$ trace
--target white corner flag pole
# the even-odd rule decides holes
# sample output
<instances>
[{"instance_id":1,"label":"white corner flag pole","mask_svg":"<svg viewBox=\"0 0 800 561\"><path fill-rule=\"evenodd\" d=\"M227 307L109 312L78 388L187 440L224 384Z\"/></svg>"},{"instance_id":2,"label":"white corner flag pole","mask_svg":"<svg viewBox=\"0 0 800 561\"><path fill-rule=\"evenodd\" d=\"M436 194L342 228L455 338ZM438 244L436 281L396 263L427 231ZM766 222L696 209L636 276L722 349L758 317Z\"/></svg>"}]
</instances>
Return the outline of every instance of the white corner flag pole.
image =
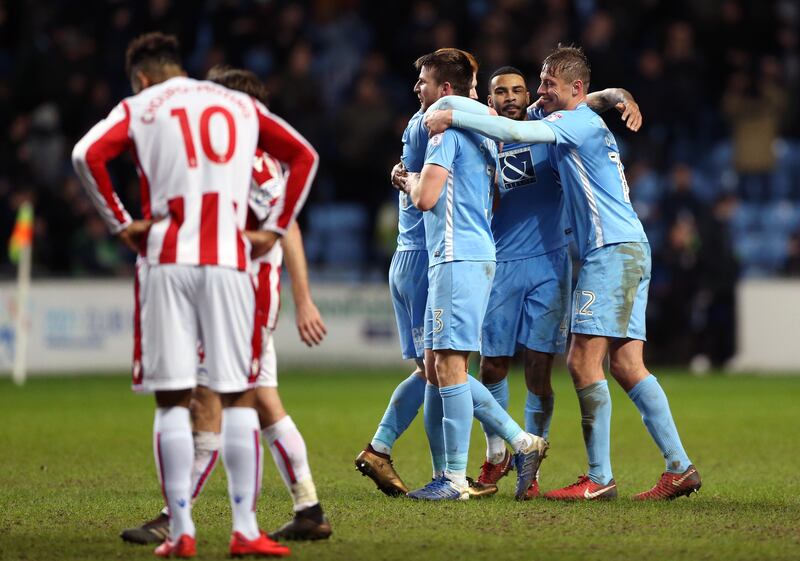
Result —
<instances>
[{"instance_id":1,"label":"white corner flag pole","mask_svg":"<svg viewBox=\"0 0 800 561\"><path fill-rule=\"evenodd\" d=\"M12 378L17 385L23 385L26 379L27 371L27 366L28 318L28 298L31 280L32 243L21 248L18 266L17 285L17 291L15 335L14 360Z\"/></svg>"}]
</instances>

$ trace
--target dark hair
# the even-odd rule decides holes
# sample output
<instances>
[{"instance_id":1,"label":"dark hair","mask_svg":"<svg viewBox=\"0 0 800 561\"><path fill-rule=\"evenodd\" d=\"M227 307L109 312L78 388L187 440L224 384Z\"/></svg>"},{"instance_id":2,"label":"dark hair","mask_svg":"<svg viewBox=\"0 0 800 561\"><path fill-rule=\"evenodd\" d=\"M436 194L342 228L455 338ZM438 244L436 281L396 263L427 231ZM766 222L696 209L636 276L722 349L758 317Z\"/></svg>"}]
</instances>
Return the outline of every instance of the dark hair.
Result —
<instances>
[{"instance_id":1,"label":"dark hair","mask_svg":"<svg viewBox=\"0 0 800 561\"><path fill-rule=\"evenodd\" d=\"M418 71L425 67L429 69L439 84L449 82L455 94L467 96L471 88L472 80L472 66L469 59L464 52L457 49L443 49L438 51L424 55L414 62L414 66Z\"/></svg>"},{"instance_id":2,"label":"dark hair","mask_svg":"<svg viewBox=\"0 0 800 561\"><path fill-rule=\"evenodd\" d=\"M584 91L588 93L591 72L590 65L588 60L584 52L580 47L570 46L563 46L559 43L556 49L549 54L545 59L543 63L543 69L553 76L558 77L563 76L565 80L570 81L581 80L584 85Z\"/></svg>"},{"instance_id":3,"label":"dark hair","mask_svg":"<svg viewBox=\"0 0 800 561\"><path fill-rule=\"evenodd\" d=\"M234 68L224 65L216 65L209 70L206 76L206 79L231 89L245 93L257 99L266 105L268 102L268 90L254 72L242 69Z\"/></svg>"},{"instance_id":4,"label":"dark hair","mask_svg":"<svg viewBox=\"0 0 800 561\"><path fill-rule=\"evenodd\" d=\"M455 52L460 53L464 55L468 58L473 73L477 74L479 70L479 65L474 55L467 51L455 48L440 48L435 51L434 54L448 53Z\"/></svg>"},{"instance_id":5,"label":"dark hair","mask_svg":"<svg viewBox=\"0 0 800 561\"><path fill-rule=\"evenodd\" d=\"M173 35L169 35L159 32L152 32L138 36L129 43L126 53L126 73L131 78L136 71L148 72L152 74L159 74L164 66L172 65L180 67L181 63L178 39Z\"/></svg>"},{"instance_id":6,"label":"dark hair","mask_svg":"<svg viewBox=\"0 0 800 561\"><path fill-rule=\"evenodd\" d=\"M515 67L511 66L502 66L493 72L489 79L490 84L495 77L503 75L518 75L522 77L523 81L527 82L525 75L520 70Z\"/></svg>"}]
</instances>

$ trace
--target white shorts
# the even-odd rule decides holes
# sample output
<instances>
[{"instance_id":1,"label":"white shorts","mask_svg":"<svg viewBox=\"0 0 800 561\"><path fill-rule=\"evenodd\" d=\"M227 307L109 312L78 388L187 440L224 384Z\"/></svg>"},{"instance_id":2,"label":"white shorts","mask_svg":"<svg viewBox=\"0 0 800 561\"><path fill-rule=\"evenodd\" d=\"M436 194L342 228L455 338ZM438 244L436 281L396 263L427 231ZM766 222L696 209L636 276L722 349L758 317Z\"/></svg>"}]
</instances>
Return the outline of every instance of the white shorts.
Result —
<instances>
[{"instance_id":1,"label":"white shorts","mask_svg":"<svg viewBox=\"0 0 800 561\"><path fill-rule=\"evenodd\" d=\"M260 367L255 386L260 387L277 387L277 361L274 343L273 334L277 321L280 307L280 276L281 268L279 264L264 262L260 262L253 275L253 281L256 291L256 316L261 335ZM204 361L205 352L201 345L199 352L201 362L198 372L198 385L207 386L209 382L208 369Z\"/></svg>"},{"instance_id":2,"label":"white shorts","mask_svg":"<svg viewBox=\"0 0 800 561\"><path fill-rule=\"evenodd\" d=\"M258 377L256 383L256 387L278 387L277 370L277 364L276 353L274 343L274 338L271 330L266 330L264 337L264 343L260 359L260 367Z\"/></svg>"},{"instance_id":3,"label":"white shorts","mask_svg":"<svg viewBox=\"0 0 800 561\"><path fill-rule=\"evenodd\" d=\"M259 367L262 331L255 314L255 296L252 282L248 273L217 266L149 265L137 263L135 332L133 384L136 391L164 391L188 389L197 386L199 358L197 350L199 340L204 354L204 364L207 374L204 385L220 393L240 392L254 386Z\"/></svg>"}]
</instances>

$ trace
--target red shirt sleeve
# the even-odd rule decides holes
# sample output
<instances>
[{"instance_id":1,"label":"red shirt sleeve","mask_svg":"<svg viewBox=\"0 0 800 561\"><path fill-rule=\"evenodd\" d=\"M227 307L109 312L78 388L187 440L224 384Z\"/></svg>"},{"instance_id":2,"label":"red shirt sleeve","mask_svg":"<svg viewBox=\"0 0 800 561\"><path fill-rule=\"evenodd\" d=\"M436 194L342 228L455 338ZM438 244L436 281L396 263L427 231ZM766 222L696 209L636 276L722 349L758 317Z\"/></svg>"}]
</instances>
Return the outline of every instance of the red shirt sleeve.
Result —
<instances>
[{"instance_id":1,"label":"red shirt sleeve","mask_svg":"<svg viewBox=\"0 0 800 561\"><path fill-rule=\"evenodd\" d=\"M123 101L113 109L107 118L97 124L78 142L73 150L72 159L74 168L90 197L111 231L115 234L123 230L132 220L114 190L107 168L107 162L117 157L133 145L129 132L130 113L127 104Z\"/></svg>"},{"instance_id":2,"label":"red shirt sleeve","mask_svg":"<svg viewBox=\"0 0 800 561\"><path fill-rule=\"evenodd\" d=\"M269 111L258 102L254 102L259 122L259 147L278 160L288 165L288 176L285 195L276 205L272 214L275 218L265 227L283 234L300 211L306 199L317 170L319 157L308 141L287 123Z\"/></svg>"}]
</instances>

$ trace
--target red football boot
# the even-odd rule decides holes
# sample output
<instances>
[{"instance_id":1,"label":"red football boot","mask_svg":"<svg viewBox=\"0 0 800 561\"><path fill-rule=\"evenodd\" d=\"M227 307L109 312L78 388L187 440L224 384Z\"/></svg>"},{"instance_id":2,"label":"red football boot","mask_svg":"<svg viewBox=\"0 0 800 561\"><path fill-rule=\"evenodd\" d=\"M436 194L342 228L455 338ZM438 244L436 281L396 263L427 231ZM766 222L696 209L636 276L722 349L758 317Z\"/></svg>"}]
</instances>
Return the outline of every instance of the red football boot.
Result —
<instances>
[{"instance_id":1,"label":"red football boot","mask_svg":"<svg viewBox=\"0 0 800 561\"><path fill-rule=\"evenodd\" d=\"M538 480L534 479L527 491L523 499L524 500L529 500L540 497L540 494L539 484Z\"/></svg>"},{"instance_id":2,"label":"red football boot","mask_svg":"<svg viewBox=\"0 0 800 561\"><path fill-rule=\"evenodd\" d=\"M545 499L556 500L574 501L581 500L594 500L613 499L617 497L616 482L612 479L607 485L602 485L595 483L586 475L582 475L578 479L576 483L563 488L550 491L543 495Z\"/></svg>"},{"instance_id":3,"label":"red football boot","mask_svg":"<svg viewBox=\"0 0 800 561\"><path fill-rule=\"evenodd\" d=\"M682 473L678 473L664 472L658 482L650 490L637 494L632 497L635 500L672 500L681 496L689 496L690 494L699 490L701 486L701 479L699 473L692 464Z\"/></svg>"},{"instance_id":4,"label":"red football boot","mask_svg":"<svg viewBox=\"0 0 800 561\"><path fill-rule=\"evenodd\" d=\"M498 464L493 464L487 460L483 463L477 482L486 485L494 485L503 477L509 473L513 466L513 457L507 449L502 461Z\"/></svg>"},{"instance_id":5,"label":"red football boot","mask_svg":"<svg viewBox=\"0 0 800 561\"><path fill-rule=\"evenodd\" d=\"M184 534L175 542L168 538L154 550L156 556L167 558L190 558L196 556L196 539L188 534Z\"/></svg>"},{"instance_id":6,"label":"red football boot","mask_svg":"<svg viewBox=\"0 0 800 561\"><path fill-rule=\"evenodd\" d=\"M249 540L239 532L234 532L231 538L229 550L231 556L235 557L248 556L263 556L284 557L290 555L290 549L287 547L271 539L261 530L259 537L253 540Z\"/></svg>"}]
</instances>

